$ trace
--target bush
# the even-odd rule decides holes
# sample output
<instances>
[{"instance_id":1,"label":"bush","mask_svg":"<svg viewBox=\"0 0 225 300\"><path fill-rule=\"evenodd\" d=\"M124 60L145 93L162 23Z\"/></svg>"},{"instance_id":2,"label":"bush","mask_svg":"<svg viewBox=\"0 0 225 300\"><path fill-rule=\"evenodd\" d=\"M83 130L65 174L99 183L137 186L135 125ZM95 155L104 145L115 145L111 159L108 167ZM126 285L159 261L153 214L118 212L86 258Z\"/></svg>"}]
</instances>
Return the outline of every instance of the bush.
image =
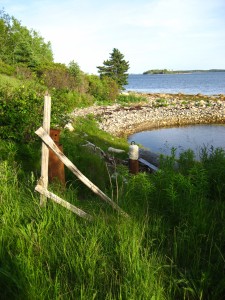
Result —
<instances>
[{"instance_id":1,"label":"bush","mask_svg":"<svg viewBox=\"0 0 225 300\"><path fill-rule=\"evenodd\" d=\"M31 88L23 86L17 88L12 91L6 88L0 88L0 101L1 105L0 108L0 137L4 139L9 139L22 142L29 141L34 138L34 130L42 123L41 119L43 114L43 98L38 92Z\"/></svg>"},{"instance_id":2,"label":"bush","mask_svg":"<svg viewBox=\"0 0 225 300\"><path fill-rule=\"evenodd\" d=\"M43 112L44 96L46 87L41 85L36 82L30 82L25 85L12 87L6 86L0 87L0 137L4 139L9 139L20 142L27 142L36 139L35 131L43 122ZM69 117L66 115L76 107L81 107L93 104L94 98L88 94L81 94L76 91L71 91L67 89L56 89L54 88L49 91L52 99L51 114L51 127L63 127L68 121Z\"/></svg>"},{"instance_id":3,"label":"bush","mask_svg":"<svg viewBox=\"0 0 225 300\"><path fill-rule=\"evenodd\" d=\"M49 89L55 88L56 89L63 89L76 90L77 92L84 93L87 91L88 87L88 82L86 78L86 75L81 71L76 71L76 73L70 65L69 68L65 65L63 64L55 63L48 65L40 66L36 69L36 73L38 77Z\"/></svg>"},{"instance_id":4,"label":"bush","mask_svg":"<svg viewBox=\"0 0 225 300\"><path fill-rule=\"evenodd\" d=\"M143 96L138 96L134 94L130 93L132 94L127 95L121 94L117 97L117 102L123 105L126 104L124 105L131 103L139 103L140 105L140 102L145 102L147 101L146 98L142 97Z\"/></svg>"},{"instance_id":5,"label":"bush","mask_svg":"<svg viewBox=\"0 0 225 300\"><path fill-rule=\"evenodd\" d=\"M205 169L207 173L209 188L210 197L213 201L218 200L220 200L225 201L225 184L224 180L225 160L225 153L224 149L220 148L214 148L212 147L208 150L207 148L203 148L200 157L201 155L201 160Z\"/></svg>"},{"instance_id":6,"label":"bush","mask_svg":"<svg viewBox=\"0 0 225 300\"><path fill-rule=\"evenodd\" d=\"M91 95L95 97L95 98L98 102L109 103L115 101L118 94L118 87L115 81L108 77L103 77L105 78L101 79L96 75L91 75L89 76L88 77L89 85L89 89L88 91Z\"/></svg>"},{"instance_id":7,"label":"bush","mask_svg":"<svg viewBox=\"0 0 225 300\"><path fill-rule=\"evenodd\" d=\"M10 76L14 74L15 69L14 67L7 64L0 60L0 72L1 74L5 74Z\"/></svg>"},{"instance_id":8,"label":"bush","mask_svg":"<svg viewBox=\"0 0 225 300\"><path fill-rule=\"evenodd\" d=\"M35 76L35 74L31 71L32 70L22 64L18 64L15 69L15 73L16 77L17 78L21 80L27 80L25 79L32 80Z\"/></svg>"},{"instance_id":9,"label":"bush","mask_svg":"<svg viewBox=\"0 0 225 300\"><path fill-rule=\"evenodd\" d=\"M58 64L52 64L39 67L36 71L38 76L48 88L53 89L51 88L61 89L66 88L70 88L70 77L69 72L67 68L64 64Z\"/></svg>"}]
</instances>

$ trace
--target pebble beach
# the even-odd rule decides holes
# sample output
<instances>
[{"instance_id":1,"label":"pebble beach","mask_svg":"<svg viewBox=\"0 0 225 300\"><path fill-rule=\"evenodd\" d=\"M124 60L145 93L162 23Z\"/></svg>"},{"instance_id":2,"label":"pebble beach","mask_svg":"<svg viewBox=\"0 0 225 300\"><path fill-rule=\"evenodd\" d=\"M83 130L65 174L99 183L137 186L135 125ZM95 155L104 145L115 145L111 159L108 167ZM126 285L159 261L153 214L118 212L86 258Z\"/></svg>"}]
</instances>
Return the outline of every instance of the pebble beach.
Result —
<instances>
[{"instance_id":1,"label":"pebble beach","mask_svg":"<svg viewBox=\"0 0 225 300\"><path fill-rule=\"evenodd\" d=\"M199 95L169 94L135 94L145 98L145 101L138 103L127 105L123 105L115 103L109 106L93 106L81 109L75 109L71 115L72 119L76 118L78 116L84 116L88 114L92 114L99 117L99 127L103 130L115 136L126 136L132 133L153 128L172 126L179 126L191 124L220 124L225 123L225 95L206 96L198 94Z\"/></svg>"}]
</instances>

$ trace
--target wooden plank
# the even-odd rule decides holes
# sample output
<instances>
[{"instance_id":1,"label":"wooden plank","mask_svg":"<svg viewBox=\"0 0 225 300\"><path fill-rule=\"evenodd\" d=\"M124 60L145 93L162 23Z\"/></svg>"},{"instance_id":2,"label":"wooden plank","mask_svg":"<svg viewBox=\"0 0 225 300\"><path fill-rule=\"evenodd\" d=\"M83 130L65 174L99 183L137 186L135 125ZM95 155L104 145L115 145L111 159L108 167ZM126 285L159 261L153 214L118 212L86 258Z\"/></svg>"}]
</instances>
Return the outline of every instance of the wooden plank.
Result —
<instances>
[{"instance_id":1,"label":"wooden plank","mask_svg":"<svg viewBox=\"0 0 225 300\"><path fill-rule=\"evenodd\" d=\"M41 138L44 142L59 158L70 170L74 175L75 175L88 187L96 194L110 205L122 215L128 218L128 214L124 212L121 208L106 195L95 185L84 175L80 172L76 166L62 153L51 138L41 126L35 133Z\"/></svg>"},{"instance_id":2,"label":"wooden plank","mask_svg":"<svg viewBox=\"0 0 225 300\"><path fill-rule=\"evenodd\" d=\"M151 169L151 170L155 172L159 170L159 168L150 163L144 159L142 158L137 159L139 160L139 162L145 165Z\"/></svg>"},{"instance_id":3,"label":"wooden plank","mask_svg":"<svg viewBox=\"0 0 225 300\"><path fill-rule=\"evenodd\" d=\"M45 143L42 143L42 149L41 168L41 176L43 184L43 187L47 189L48 187L48 170L49 154L49 150ZM50 132L50 128L51 108L51 98L48 93L46 93L44 99L44 107L43 126L44 130L49 134ZM43 195L41 193L40 200L40 206L45 206L46 204L47 198Z\"/></svg>"},{"instance_id":4,"label":"wooden plank","mask_svg":"<svg viewBox=\"0 0 225 300\"><path fill-rule=\"evenodd\" d=\"M73 205L49 191L45 188L40 185L37 185L35 188L36 192L37 191L41 194L57 203L71 211L79 216L88 220L93 220L93 217L82 210Z\"/></svg>"}]
</instances>

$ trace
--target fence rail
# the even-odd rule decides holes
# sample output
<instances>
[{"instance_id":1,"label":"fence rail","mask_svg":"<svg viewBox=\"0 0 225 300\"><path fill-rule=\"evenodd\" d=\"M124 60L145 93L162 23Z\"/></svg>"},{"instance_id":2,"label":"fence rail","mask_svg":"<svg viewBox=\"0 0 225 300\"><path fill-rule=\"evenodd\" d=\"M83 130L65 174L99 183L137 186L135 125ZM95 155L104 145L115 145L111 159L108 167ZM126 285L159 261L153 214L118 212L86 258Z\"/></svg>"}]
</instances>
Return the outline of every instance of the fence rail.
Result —
<instances>
[{"instance_id":1,"label":"fence rail","mask_svg":"<svg viewBox=\"0 0 225 300\"><path fill-rule=\"evenodd\" d=\"M125 212L113 201L105 194L93 183L83 174L79 171L77 167L69 160L57 146L49 135L50 131L51 105L51 97L47 92L44 98L44 115L43 126L36 130L35 132L42 140L42 152L41 175L41 179L35 188L40 194L40 205L43 206L46 204L47 198L51 199L55 202L59 204L80 216L91 221L93 217L80 209L61 198L56 195L48 190L48 174L49 152L49 147L55 154L72 172L75 175L89 188L102 199L110 205L114 209L124 216L129 218L129 215Z\"/></svg>"}]
</instances>

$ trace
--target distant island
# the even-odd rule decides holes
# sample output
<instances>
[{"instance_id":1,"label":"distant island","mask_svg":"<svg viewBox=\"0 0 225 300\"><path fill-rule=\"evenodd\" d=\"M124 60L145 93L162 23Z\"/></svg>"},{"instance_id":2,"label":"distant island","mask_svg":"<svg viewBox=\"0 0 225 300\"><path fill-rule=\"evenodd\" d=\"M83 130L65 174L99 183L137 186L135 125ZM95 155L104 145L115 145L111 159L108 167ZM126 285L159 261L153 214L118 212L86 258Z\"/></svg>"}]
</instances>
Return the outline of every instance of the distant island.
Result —
<instances>
[{"instance_id":1,"label":"distant island","mask_svg":"<svg viewBox=\"0 0 225 300\"><path fill-rule=\"evenodd\" d=\"M154 69L150 70L143 72L143 75L154 74L177 74L192 73L209 72L225 72L225 69L217 69L201 70L178 70L172 71L174 70L160 69Z\"/></svg>"}]
</instances>

